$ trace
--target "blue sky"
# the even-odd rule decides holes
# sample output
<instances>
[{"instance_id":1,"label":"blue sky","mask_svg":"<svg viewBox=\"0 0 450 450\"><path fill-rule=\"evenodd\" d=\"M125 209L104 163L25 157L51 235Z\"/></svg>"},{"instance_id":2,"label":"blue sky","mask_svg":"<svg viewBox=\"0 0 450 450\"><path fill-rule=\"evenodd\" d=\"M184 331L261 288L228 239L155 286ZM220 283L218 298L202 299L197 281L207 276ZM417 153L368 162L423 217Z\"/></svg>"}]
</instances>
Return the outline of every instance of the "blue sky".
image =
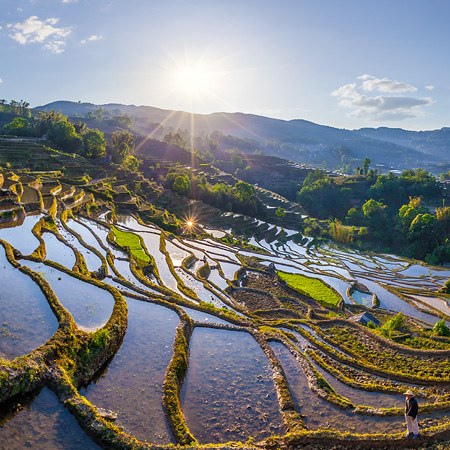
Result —
<instances>
[{"instance_id":1,"label":"blue sky","mask_svg":"<svg viewBox=\"0 0 450 450\"><path fill-rule=\"evenodd\" d=\"M205 113L217 111L240 111L287 119L300 118L337 127L391 126L412 129L432 129L450 125L450 59L448 55L450 2L446 0L392 0L388 1L342 0L177 0L0 0L0 98L26 99L34 106L61 99L99 103L117 102Z\"/></svg>"}]
</instances>

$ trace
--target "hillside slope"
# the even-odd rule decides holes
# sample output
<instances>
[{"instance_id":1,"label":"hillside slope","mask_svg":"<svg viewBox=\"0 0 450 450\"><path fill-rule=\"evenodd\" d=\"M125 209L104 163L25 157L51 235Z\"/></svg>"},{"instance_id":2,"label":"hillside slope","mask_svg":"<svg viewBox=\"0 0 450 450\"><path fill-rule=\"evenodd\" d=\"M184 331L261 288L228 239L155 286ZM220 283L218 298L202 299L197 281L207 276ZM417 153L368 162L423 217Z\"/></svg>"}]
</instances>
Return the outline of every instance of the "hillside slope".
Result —
<instances>
[{"instance_id":1,"label":"hillside slope","mask_svg":"<svg viewBox=\"0 0 450 450\"><path fill-rule=\"evenodd\" d=\"M266 154L280 157L303 163L319 164L326 163L328 167L335 168L340 167L345 163L350 163L355 167L367 156L376 164L390 168L401 168L432 165L448 161L447 150L450 145L450 133L446 129L423 133L437 133L433 145L427 146L427 135L420 134L420 139L412 138L414 132L386 128L353 130L339 129L299 119L289 121L242 113L191 114L183 111L171 111L148 106L141 106L114 104L97 105L90 103L79 103L67 101L58 101L36 108L38 110L58 110L69 116L85 116L101 107L106 111L113 114L126 114L133 117L136 131L145 134L154 129L154 124L161 124L166 128L189 130L194 129L196 135L203 133L209 134L215 131L238 138L237 143L238 148L243 151L254 152L256 148Z\"/></svg>"}]
</instances>

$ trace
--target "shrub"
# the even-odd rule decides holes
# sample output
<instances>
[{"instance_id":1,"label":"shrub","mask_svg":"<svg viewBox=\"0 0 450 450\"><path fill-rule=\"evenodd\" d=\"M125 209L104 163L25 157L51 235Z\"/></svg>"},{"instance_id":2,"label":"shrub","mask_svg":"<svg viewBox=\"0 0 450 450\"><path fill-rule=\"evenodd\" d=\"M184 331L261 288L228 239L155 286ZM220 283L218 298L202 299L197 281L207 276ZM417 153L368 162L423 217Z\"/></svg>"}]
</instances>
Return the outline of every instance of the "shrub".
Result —
<instances>
[{"instance_id":1,"label":"shrub","mask_svg":"<svg viewBox=\"0 0 450 450\"><path fill-rule=\"evenodd\" d=\"M443 319L439 320L441 321L436 322L436 323L433 328L433 331L436 335L441 336L450 336L450 329L446 324L445 320Z\"/></svg>"}]
</instances>

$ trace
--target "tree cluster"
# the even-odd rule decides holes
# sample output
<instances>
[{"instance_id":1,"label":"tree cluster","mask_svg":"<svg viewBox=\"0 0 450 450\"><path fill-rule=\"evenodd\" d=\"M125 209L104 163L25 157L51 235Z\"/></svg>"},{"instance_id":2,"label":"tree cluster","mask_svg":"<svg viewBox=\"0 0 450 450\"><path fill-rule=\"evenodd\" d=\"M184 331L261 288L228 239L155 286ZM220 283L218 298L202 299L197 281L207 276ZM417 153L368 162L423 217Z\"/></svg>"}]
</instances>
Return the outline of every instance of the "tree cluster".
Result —
<instances>
[{"instance_id":1,"label":"tree cluster","mask_svg":"<svg viewBox=\"0 0 450 450\"><path fill-rule=\"evenodd\" d=\"M221 183L213 184L209 183L204 175L198 174L187 168L178 167L170 170L162 182L163 186L176 192L181 195L186 196L193 199L200 200L217 208L238 213L243 213L251 215L256 215L264 210L262 205L255 192L254 188L251 184L241 181L237 182L234 187L225 183Z\"/></svg>"},{"instance_id":2,"label":"tree cluster","mask_svg":"<svg viewBox=\"0 0 450 450\"><path fill-rule=\"evenodd\" d=\"M442 186L433 175L422 169L406 170L399 177L391 173L387 175L377 175L369 169L370 160L366 160L360 177L331 177L319 170L309 173L298 195L298 200L310 215L323 219L330 219L329 234L337 241L348 243L356 240L361 243L379 249L396 251L411 257L425 260L431 263L441 263L450 261L450 207L424 207L425 202L431 205L435 205L442 201Z\"/></svg>"}]
</instances>

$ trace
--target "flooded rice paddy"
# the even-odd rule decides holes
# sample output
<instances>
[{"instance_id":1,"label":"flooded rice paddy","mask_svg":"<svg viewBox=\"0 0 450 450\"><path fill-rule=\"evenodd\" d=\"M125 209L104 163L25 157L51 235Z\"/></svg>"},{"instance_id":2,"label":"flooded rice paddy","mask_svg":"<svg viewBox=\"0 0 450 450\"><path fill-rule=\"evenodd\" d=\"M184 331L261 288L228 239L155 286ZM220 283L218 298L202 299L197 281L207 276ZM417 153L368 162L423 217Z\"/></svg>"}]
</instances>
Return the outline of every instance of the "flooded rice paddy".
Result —
<instances>
[{"instance_id":1,"label":"flooded rice paddy","mask_svg":"<svg viewBox=\"0 0 450 450\"><path fill-rule=\"evenodd\" d=\"M110 251L114 257L108 268L107 277L99 281L122 290L128 304L128 326L123 342L111 361L79 392L97 407L117 413L115 424L137 439L160 445L176 443L163 403L164 378L173 353L175 333L180 320L174 310L157 304L155 298L176 304L194 321L188 350L189 364L180 392L181 410L191 433L201 443L245 442L250 438L257 441L286 432L275 391L272 369L264 352L250 332L264 334L259 326L269 324L296 337L295 347L308 359L306 350L319 347L310 340L315 339L332 348L338 356L356 358L317 333L306 315L295 310L295 303L278 302L275 309L257 308L252 312L236 300L230 286L242 264L239 257L251 257L261 274L272 262L277 269L321 279L340 293L348 308L372 309L372 293L377 295L381 310L400 312L430 327L450 311L448 301L435 292L450 275L450 271L416 264L391 255L371 255L325 245L308 248L289 239L285 242L274 240L275 227L266 227L270 237L252 236L248 242L271 253L264 254L228 246L211 238L201 240L177 238L170 240L157 227L140 223L132 216L120 216L117 225L140 236L148 252L155 260L160 279L147 274L148 281L165 288L164 294L145 285L131 272L129 256L108 243L109 224L80 217L68 220L66 229L58 220L58 230L64 242L51 233L43 233L47 259L67 268L67 273L40 262L19 259L19 263L43 275L80 329L92 332L104 326L110 318L114 307L114 297L106 290L72 276L77 264L72 245L83 255L89 271L94 272L101 267L101 258L81 243L75 234L105 258ZM58 328L58 323L44 295L33 280L8 263L4 250L0 249L0 358L12 359L27 353L48 341ZM33 398L23 401L23 405L0 416L0 448L98 448L81 429L72 415L48 388L44 388ZM370 416L339 408L313 391L298 361L283 344L271 341L270 346L283 368L293 401L307 428L313 430L323 428L362 433L396 433L404 430L403 416ZM402 395L361 390L344 383L312 361L310 363L334 390L353 404L377 408L402 408L404 399ZM24 255L30 255L40 244L31 231L41 216L28 216L20 226L0 229L0 236ZM211 270L204 281L199 281L197 272L207 262ZM448 418L444 410L425 415L431 420ZM187 269L181 263L192 253L196 258ZM184 288L192 289L199 301L189 297ZM369 292L353 287L356 282L363 284ZM162 238L169 258L160 250ZM236 331L240 319L246 331ZM212 235L222 237L222 231L214 230ZM307 334L303 335L294 327L301 327ZM296 236L294 231L283 236Z\"/></svg>"},{"instance_id":2,"label":"flooded rice paddy","mask_svg":"<svg viewBox=\"0 0 450 450\"><path fill-rule=\"evenodd\" d=\"M179 322L178 315L171 310L154 304L128 299L128 329L125 338L119 351L101 376L80 392L98 406L118 413L116 424L124 427L125 430L140 439L161 444L167 444L174 441L164 414L162 403L162 387L166 369L172 355L172 348L175 335L175 329Z\"/></svg>"},{"instance_id":3,"label":"flooded rice paddy","mask_svg":"<svg viewBox=\"0 0 450 450\"><path fill-rule=\"evenodd\" d=\"M0 245L0 357L11 359L29 352L46 342L58 328L58 322L51 309L46 298L38 286L30 277L11 266L6 258L4 249Z\"/></svg>"},{"instance_id":4,"label":"flooded rice paddy","mask_svg":"<svg viewBox=\"0 0 450 450\"><path fill-rule=\"evenodd\" d=\"M63 306L70 312L78 326L87 331L94 331L106 324L112 312L114 304L114 300L111 294L107 291L91 284L87 283L54 268L41 263L36 263L27 261L23 264L43 276L47 280Z\"/></svg>"},{"instance_id":5,"label":"flooded rice paddy","mask_svg":"<svg viewBox=\"0 0 450 450\"><path fill-rule=\"evenodd\" d=\"M250 435L258 439L282 432L283 427L273 384L271 371L264 354L252 336L248 333L213 329L200 328L195 330L192 336L190 352L190 364L181 397L182 405L189 427L201 443L218 442L226 442L230 440L246 441Z\"/></svg>"},{"instance_id":6,"label":"flooded rice paddy","mask_svg":"<svg viewBox=\"0 0 450 450\"><path fill-rule=\"evenodd\" d=\"M1 410L0 415L0 450L19 450L28 448L60 450L95 450L100 449L85 433L72 415L58 400L55 394L45 387L35 398L31 399L25 404L20 406L18 410L9 411Z\"/></svg>"}]
</instances>

